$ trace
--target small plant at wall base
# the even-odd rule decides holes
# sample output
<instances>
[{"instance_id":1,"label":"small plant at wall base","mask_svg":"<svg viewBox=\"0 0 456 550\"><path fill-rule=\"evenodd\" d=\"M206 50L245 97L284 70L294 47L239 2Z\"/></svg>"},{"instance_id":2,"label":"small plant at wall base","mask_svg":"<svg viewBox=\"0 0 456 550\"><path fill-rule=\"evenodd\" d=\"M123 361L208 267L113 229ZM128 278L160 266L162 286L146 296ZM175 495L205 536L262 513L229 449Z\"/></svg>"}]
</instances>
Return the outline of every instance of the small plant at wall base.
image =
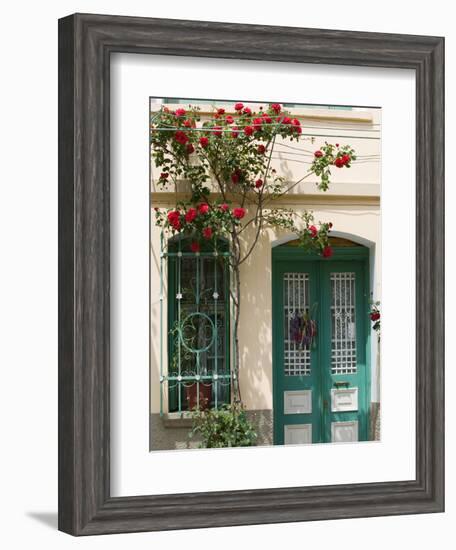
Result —
<instances>
[{"instance_id":1,"label":"small plant at wall base","mask_svg":"<svg viewBox=\"0 0 456 550\"><path fill-rule=\"evenodd\" d=\"M193 427L189 437L200 435L201 439L200 448L242 447L251 446L255 445L257 435L250 421L248 420L244 411L234 404L230 405L226 405L217 410L213 409L205 410L196 410L193 415Z\"/></svg>"},{"instance_id":2,"label":"small plant at wall base","mask_svg":"<svg viewBox=\"0 0 456 550\"><path fill-rule=\"evenodd\" d=\"M215 248L217 238L223 237L229 240L231 256L229 260L232 277L231 299L233 307L233 341L234 346L232 392L234 406L242 409L241 390L239 384L240 354L238 337L241 306L240 267L253 253L264 230L272 227L296 234L301 245L306 251L315 252L329 259L333 253L328 237L332 227L332 222L316 222L311 211L298 213L289 208L281 207L278 200L312 175L317 176L317 188L322 191L328 191L332 169L349 169L356 158L354 149L349 145L330 144L326 142L312 154L306 175L291 183L272 166L274 148L278 140L294 142L306 140L313 144L314 138L303 136L301 122L276 102L255 111L241 103L236 103L233 113L227 113L224 108L214 106L212 115L202 122L199 108L190 106L172 111L164 105L153 117L149 126L154 164L161 172L157 184L164 190L185 180L190 186L189 200L177 201L173 208L165 210L156 208L156 224L172 235L181 235L191 238L191 252L199 253L202 242L212 242Z\"/></svg>"}]
</instances>

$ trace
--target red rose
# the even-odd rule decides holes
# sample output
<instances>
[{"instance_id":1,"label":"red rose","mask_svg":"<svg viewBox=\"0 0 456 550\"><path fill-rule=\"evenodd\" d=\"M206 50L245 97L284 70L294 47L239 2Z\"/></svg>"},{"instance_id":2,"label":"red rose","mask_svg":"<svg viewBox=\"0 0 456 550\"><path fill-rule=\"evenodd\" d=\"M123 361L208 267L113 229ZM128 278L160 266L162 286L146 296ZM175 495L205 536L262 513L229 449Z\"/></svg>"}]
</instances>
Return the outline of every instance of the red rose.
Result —
<instances>
[{"instance_id":1,"label":"red rose","mask_svg":"<svg viewBox=\"0 0 456 550\"><path fill-rule=\"evenodd\" d=\"M370 317L372 321L376 321L380 319L381 316L379 312L372 312L370 315Z\"/></svg>"},{"instance_id":2,"label":"red rose","mask_svg":"<svg viewBox=\"0 0 456 550\"><path fill-rule=\"evenodd\" d=\"M174 139L179 143L183 145L185 145L189 140L188 136L181 130L179 130L175 132Z\"/></svg>"},{"instance_id":3,"label":"red rose","mask_svg":"<svg viewBox=\"0 0 456 550\"><path fill-rule=\"evenodd\" d=\"M238 136L239 132L239 128L237 126L233 126L232 129L231 136L234 138Z\"/></svg>"},{"instance_id":4,"label":"red rose","mask_svg":"<svg viewBox=\"0 0 456 550\"><path fill-rule=\"evenodd\" d=\"M228 210L229 207L228 204L224 203L220 205L220 209L224 212Z\"/></svg>"},{"instance_id":5,"label":"red rose","mask_svg":"<svg viewBox=\"0 0 456 550\"><path fill-rule=\"evenodd\" d=\"M303 133L302 132L301 124L299 120L295 118L296 119L292 119L291 123L293 126L295 131L299 134Z\"/></svg>"},{"instance_id":6,"label":"red rose","mask_svg":"<svg viewBox=\"0 0 456 550\"><path fill-rule=\"evenodd\" d=\"M316 152L315 150L314 156L317 158L319 158L323 156L323 152L321 150L317 150Z\"/></svg>"},{"instance_id":7,"label":"red rose","mask_svg":"<svg viewBox=\"0 0 456 550\"><path fill-rule=\"evenodd\" d=\"M203 229L203 235L205 239L210 239L212 236L212 228L208 227L207 227Z\"/></svg>"},{"instance_id":8,"label":"red rose","mask_svg":"<svg viewBox=\"0 0 456 550\"><path fill-rule=\"evenodd\" d=\"M266 149L265 145L261 144L259 146L258 144L257 152L260 154L264 154L266 150Z\"/></svg>"},{"instance_id":9,"label":"red rose","mask_svg":"<svg viewBox=\"0 0 456 550\"><path fill-rule=\"evenodd\" d=\"M342 160L345 165L349 163L351 159L350 155L346 154L345 153L342 157Z\"/></svg>"},{"instance_id":10,"label":"red rose","mask_svg":"<svg viewBox=\"0 0 456 550\"><path fill-rule=\"evenodd\" d=\"M261 118L255 118L253 121L254 128L255 126L257 130L261 129L261 126L263 122L263 119Z\"/></svg>"},{"instance_id":11,"label":"red rose","mask_svg":"<svg viewBox=\"0 0 456 550\"><path fill-rule=\"evenodd\" d=\"M243 113L247 115L250 115L252 111L251 110L249 107L245 107L243 110Z\"/></svg>"},{"instance_id":12,"label":"red rose","mask_svg":"<svg viewBox=\"0 0 456 550\"><path fill-rule=\"evenodd\" d=\"M234 118L230 115L227 115L225 119L227 124L232 124L234 122Z\"/></svg>"},{"instance_id":13,"label":"red rose","mask_svg":"<svg viewBox=\"0 0 456 550\"><path fill-rule=\"evenodd\" d=\"M218 108L217 110L217 114L222 115L225 113L225 109L223 108Z\"/></svg>"},{"instance_id":14,"label":"red rose","mask_svg":"<svg viewBox=\"0 0 456 550\"><path fill-rule=\"evenodd\" d=\"M247 126L244 128L244 132L247 136L251 136L254 132L254 131L253 127L249 126Z\"/></svg>"},{"instance_id":15,"label":"red rose","mask_svg":"<svg viewBox=\"0 0 456 550\"><path fill-rule=\"evenodd\" d=\"M245 209L243 208L234 208L233 211L233 216L238 219L242 219L245 215Z\"/></svg>"},{"instance_id":16,"label":"red rose","mask_svg":"<svg viewBox=\"0 0 456 550\"><path fill-rule=\"evenodd\" d=\"M235 110L237 111L241 111L244 107L243 103L236 103L234 107Z\"/></svg>"},{"instance_id":17,"label":"red rose","mask_svg":"<svg viewBox=\"0 0 456 550\"><path fill-rule=\"evenodd\" d=\"M342 158L343 157L337 157L334 162L334 165L339 168L342 168L344 165L345 164Z\"/></svg>"},{"instance_id":18,"label":"red rose","mask_svg":"<svg viewBox=\"0 0 456 550\"><path fill-rule=\"evenodd\" d=\"M209 141L208 137L202 136L204 137L200 137L199 142L202 148L206 148L208 146L209 142Z\"/></svg>"},{"instance_id":19,"label":"red rose","mask_svg":"<svg viewBox=\"0 0 456 550\"><path fill-rule=\"evenodd\" d=\"M200 214L207 214L209 210L209 205L207 203L204 203L200 204L198 209Z\"/></svg>"},{"instance_id":20,"label":"red rose","mask_svg":"<svg viewBox=\"0 0 456 550\"><path fill-rule=\"evenodd\" d=\"M317 228L313 225L308 228L311 234L311 237L314 238L317 236L318 232Z\"/></svg>"},{"instance_id":21,"label":"red rose","mask_svg":"<svg viewBox=\"0 0 456 550\"><path fill-rule=\"evenodd\" d=\"M186 110L182 108L178 108L177 110L176 108L175 115L178 117L185 116L186 112Z\"/></svg>"},{"instance_id":22,"label":"red rose","mask_svg":"<svg viewBox=\"0 0 456 550\"><path fill-rule=\"evenodd\" d=\"M189 208L185 216L185 220L187 223L191 223L196 217L197 215L197 211L196 209L192 207L193 208Z\"/></svg>"},{"instance_id":23,"label":"red rose","mask_svg":"<svg viewBox=\"0 0 456 550\"><path fill-rule=\"evenodd\" d=\"M325 246L322 251L322 255L324 258L328 258L332 256L333 254L333 250L331 246Z\"/></svg>"},{"instance_id":24,"label":"red rose","mask_svg":"<svg viewBox=\"0 0 456 550\"><path fill-rule=\"evenodd\" d=\"M277 103L275 103L270 105L270 108L277 114L281 112L281 105Z\"/></svg>"},{"instance_id":25,"label":"red rose","mask_svg":"<svg viewBox=\"0 0 456 550\"><path fill-rule=\"evenodd\" d=\"M193 126L193 122L191 120L187 119L186 119L183 123L184 126L189 128Z\"/></svg>"},{"instance_id":26,"label":"red rose","mask_svg":"<svg viewBox=\"0 0 456 550\"><path fill-rule=\"evenodd\" d=\"M190 143L188 144L187 144L186 148L186 152L189 154L193 153L195 151L194 146Z\"/></svg>"},{"instance_id":27,"label":"red rose","mask_svg":"<svg viewBox=\"0 0 456 550\"><path fill-rule=\"evenodd\" d=\"M161 173L160 175L160 179L167 179L169 176L169 174L167 173Z\"/></svg>"},{"instance_id":28,"label":"red rose","mask_svg":"<svg viewBox=\"0 0 456 550\"><path fill-rule=\"evenodd\" d=\"M195 241L192 241L190 247L191 251L194 253L200 252L200 246L199 242Z\"/></svg>"},{"instance_id":29,"label":"red rose","mask_svg":"<svg viewBox=\"0 0 456 550\"><path fill-rule=\"evenodd\" d=\"M179 211L170 211L169 213L168 211L167 217L170 223L172 223L177 220L179 219L179 215L180 215Z\"/></svg>"},{"instance_id":30,"label":"red rose","mask_svg":"<svg viewBox=\"0 0 456 550\"><path fill-rule=\"evenodd\" d=\"M179 211L169 211L167 215L168 220L170 224L175 230L179 230L181 228L180 215Z\"/></svg>"},{"instance_id":31,"label":"red rose","mask_svg":"<svg viewBox=\"0 0 456 550\"><path fill-rule=\"evenodd\" d=\"M234 184L235 184L239 183L242 173L239 169L236 169L231 175L231 179Z\"/></svg>"},{"instance_id":32,"label":"red rose","mask_svg":"<svg viewBox=\"0 0 456 550\"><path fill-rule=\"evenodd\" d=\"M263 183L263 180L261 179L257 179L255 183L255 187L258 188L262 187Z\"/></svg>"},{"instance_id":33,"label":"red rose","mask_svg":"<svg viewBox=\"0 0 456 550\"><path fill-rule=\"evenodd\" d=\"M264 113L263 113L262 117L265 123L269 124L272 123L272 119L268 114Z\"/></svg>"},{"instance_id":34,"label":"red rose","mask_svg":"<svg viewBox=\"0 0 456 550\"><path fill-rule=\"evenodd\" d=\"M221 137L222 135L222 128L219 126L215 126L213 129L213 134L217 137Z\"/></svg>"}]
</instances>

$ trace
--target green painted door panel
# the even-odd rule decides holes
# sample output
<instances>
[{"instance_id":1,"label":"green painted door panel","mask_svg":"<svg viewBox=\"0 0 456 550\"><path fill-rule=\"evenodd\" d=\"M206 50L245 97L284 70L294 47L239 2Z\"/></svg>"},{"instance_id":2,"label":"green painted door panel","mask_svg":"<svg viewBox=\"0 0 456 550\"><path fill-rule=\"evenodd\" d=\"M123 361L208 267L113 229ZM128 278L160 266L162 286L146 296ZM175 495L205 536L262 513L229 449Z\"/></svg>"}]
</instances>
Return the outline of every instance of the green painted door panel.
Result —
<instances>
[{"instance_id":1,"label":"green painted door panel","mask_svg":"<svg viewBox=\"0 0 456 550\"><path fill-rule=\"evenodd\" d=\"M278 263L276 273L277 279L281 283L274 286L274 311L282 312L274 326L274 354L277 371L274 410L278 419L275 432L275 437L277 444L285 444L284 426L304 426L311 425L311 442L318 442L321 437L320 401L318 363L318 349L313 346L309 354L305 349L300 350L298 346L286 342L286 335L288 324L283 313L286 305L290 304L288 312L291 316L294 310L299 311L306 310L310 307L318 308L318 282L316 266L308 263L297 265L293 262L286 261ZM294 354L292 348L298 348Z\"/></svg>"},{"instance_id":2,"label":"green painted door panel","mask_svg":"<svg viewBox=\"0 0 456 550\"><path fill-rule=\"evenodd\" d=\"M333 259L324 260L306 255L300 248L273 254L273 350L274 444L311 443L368 439L369 404L370 386L368 301L368 257L357 249L352 258L346 249ZM299 288L307 284L305 309L311 312L317 326L317 336L308 351L294 348L290 351L290 326L288 317L303 304L296 297L290 302L290 281Z\"/></svg>"},{"instance_id":3,"label":"green painted door panel","mask_svg":"<svg viewBox=\"0 0 456 550\"><path fill-rule=\"evenodd\" d=\"M324 399L329 403L324 409L324 443L338 438L338 432L350 430L357 433L356 440L366 440L368 436L367 423L368 412L367 407L368 389L367 378L366 321L368 317L365 275L366 262L353 261L330 261L321 264L320 276L322 285L322 306L320 318L322 349L320 366L324 383L322 388Z\"/></svg>"}]
</instances>

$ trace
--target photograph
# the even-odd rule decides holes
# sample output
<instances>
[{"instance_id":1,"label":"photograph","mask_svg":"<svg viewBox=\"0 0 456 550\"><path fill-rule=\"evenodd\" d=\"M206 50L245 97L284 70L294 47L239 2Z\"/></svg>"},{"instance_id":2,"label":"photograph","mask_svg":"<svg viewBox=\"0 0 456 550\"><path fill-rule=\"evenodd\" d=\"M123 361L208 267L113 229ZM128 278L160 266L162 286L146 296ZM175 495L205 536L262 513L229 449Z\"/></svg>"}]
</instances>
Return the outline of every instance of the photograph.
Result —
<instances>
[{"instance_id":1,"label":"photograph","mask_svg":"<svg viewBox=\"0 0 456 550\"><path fill-rule=\"evenodd\" d=\"M197 548L275 550L283 546L388 550L403 540L414 550L445 549L454 538L456 470L445 465L456 462L455 410L450 399L456 372L446 360L455 323L456 285L444 284L452 266L451 210L456 198L451 154L456 136L447 120L456 119L456 34L450 3L442 0L412 12L406 3L327 0L320 5L282 0L279 5L233 0L226 2L66 1L6 3L3 9L2 117L3 155L1 310L2 422L2 545L3 549L90 550Z\"/></svg>"},{"instance_id":2,"label":"photograph","mask_svg":"<svg viewBox=\"0 0 456 550\"><path fill-rule=\"evenodd\" d=\"M379 441L381 437L381 159L382 109L375 106L321 105L235 99L163 98L150 97L150 398L149 451Z\"/></svg>"}]
</instances>

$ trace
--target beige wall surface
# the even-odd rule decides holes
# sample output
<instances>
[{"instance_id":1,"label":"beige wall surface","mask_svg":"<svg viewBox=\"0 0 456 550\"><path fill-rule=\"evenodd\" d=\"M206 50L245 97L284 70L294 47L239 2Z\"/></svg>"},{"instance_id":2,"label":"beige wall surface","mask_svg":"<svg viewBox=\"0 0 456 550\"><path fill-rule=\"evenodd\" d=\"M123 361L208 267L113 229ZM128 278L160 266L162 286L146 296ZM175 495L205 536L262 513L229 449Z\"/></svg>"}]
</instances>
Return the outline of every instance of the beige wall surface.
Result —
<instances>
[{"instance_id":1,"label":"beige wall surface","mask_svg":"<svg viewBox=\"0 0 456 550\"><path fill-rule=\"evenodd\" d=\"M333 235L347 237L370 248L371 289L374 299L381 299L381 222L380 199L380 110L341 111L314 109L293 109L302 116L303 132L318 135L313 143L306 141L298 144L299 150L287 152L286 147L279 148L274 160L278 172L285 175L290 182L299 180L307 171L312 152L324 140L339 144L350 143L355 149L359 159L349 170L333 169L330 191L324 193L317 190L314 182L307 181L281 200L281 206L292 206L295 211L312 210L317 221L331 221L333 225ZM246 408L250 410L272 409L272 329L271 308L272 304L271 271L272 248L295 237L292 235L270 229L264 232L254 252L241 267L241 293L240 344L241 362L240 379L242 395ZM160 285L159 281L160 249L160 229L155 226L152 217L151 233L151 412L156 413L160 411L159 380L160 350L160 338L163 338L163 364L167 365L166 334L160 336ZM151 167L151 205L163 208L172 207L175 199L173 189L158 192L153 181L159 171ZM376 365L376 339L372 337L372 400L379 400L379 376ZM165 286L163 306L165 328L167 307ZM321 135L330 133L333 137L325 137ZM166 271L164 279L166 286Z\"/></svg>"}]
</instances>

